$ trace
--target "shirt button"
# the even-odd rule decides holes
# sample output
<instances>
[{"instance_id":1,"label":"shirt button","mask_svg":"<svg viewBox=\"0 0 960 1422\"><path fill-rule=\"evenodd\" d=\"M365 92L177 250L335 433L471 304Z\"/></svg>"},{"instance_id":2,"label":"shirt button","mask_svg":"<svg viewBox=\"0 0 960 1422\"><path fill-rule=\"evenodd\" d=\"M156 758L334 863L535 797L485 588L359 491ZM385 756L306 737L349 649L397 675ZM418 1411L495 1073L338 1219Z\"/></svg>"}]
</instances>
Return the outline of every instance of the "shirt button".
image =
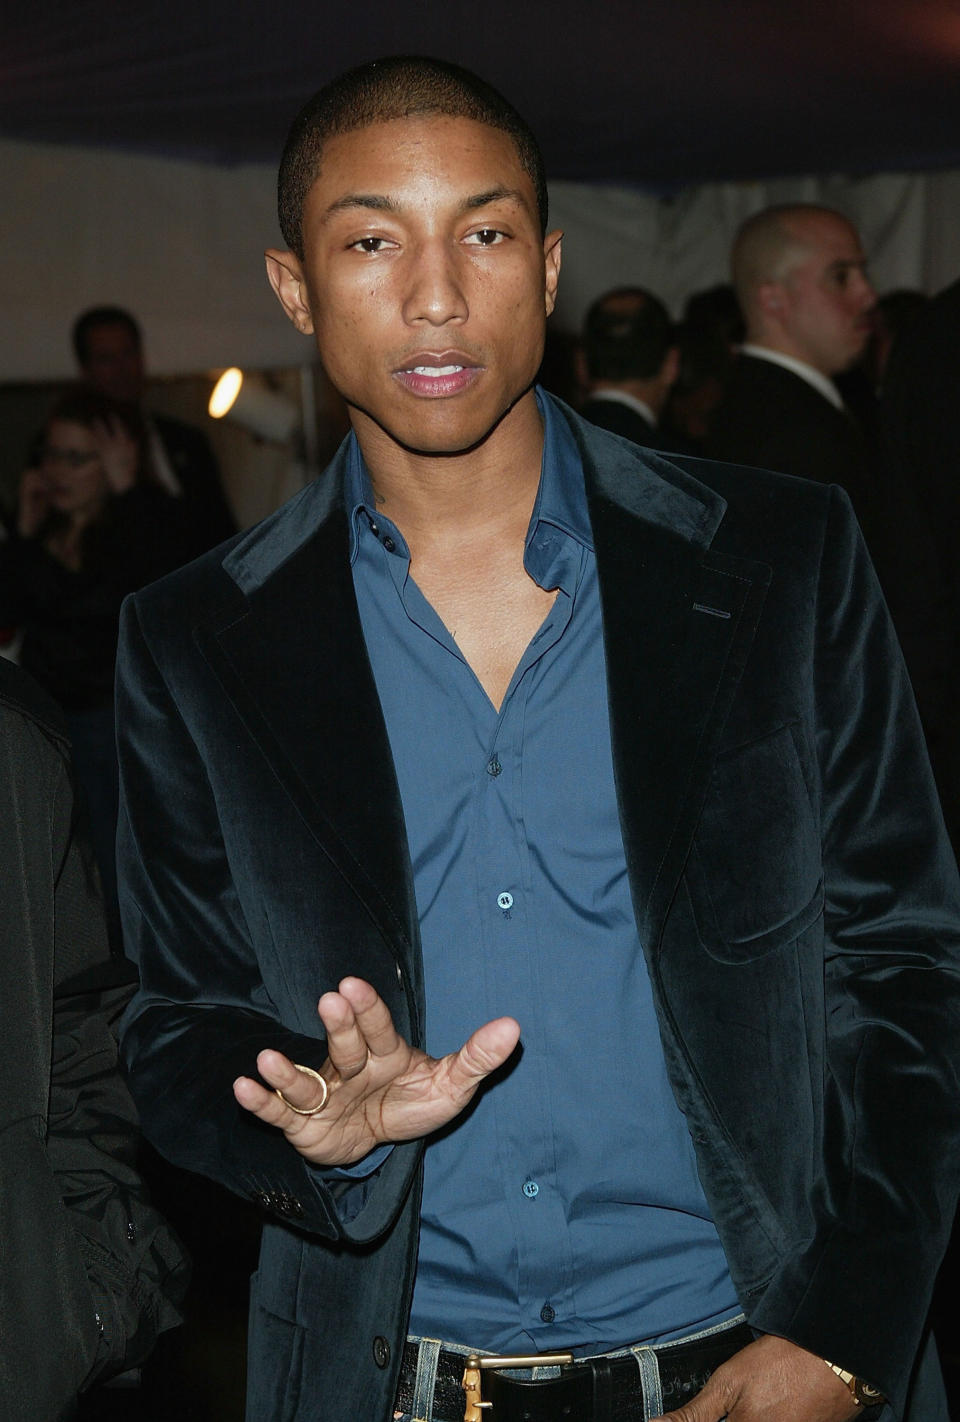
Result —
<instances>
[{"instance_id":1,"label":"shirt button","mask_svg":"<svg viewBox=\"0 0 960 1422\"><path fill-rule=\"evenodd\" d=\"M371 532L375 537L379 535L379 529L377 524L371 519L369 521L369 527Z\"/></svg>"},{"instance_id":2,"label":"shirt button","mask_svg":"<svg viewBox=\"0 0 960 1422\"><path fill-rule=\"evenodd\" d=\"M373 1355L376 1366L381 1369L386 1368L389 1363L391 1350L388 1341L383 1336L376 1336L373 1341Z\"/></svg>"},{"instance_id":3,"label":"shirt button","mask_svg":"<svg viewBox=\"0 0 960 1422\"><path fill-rule=\"evenodd\" d=\"M504 891L499 894L497 900L498 907L505 912L509 910L513 905L514 901L512 894L508 891Z\"/></svg>"},{"instance_id":4,"label":"shirt button","mask_svg":"<svg viewBox=\"0 0 960 1422\"><path fill-rule=\"evenodd\" d=\"M540 1312L540 1316L542 1321L547 1324L552 1323L556 1316L555 1311L549 1303L545 1303Z\"/></svg>"},{"instance_id":5,"label":"shirt button","mask_svg":"<svg viewBox=\"0 0 960 1422\"><path fill-rule=\"evenodd\" d=\"M383 547L390 553L394 552L396 547L395 541L389 536L385 536L383 540Z\"/></svg>"},{"instance_id":6,"label":"shirt button","mask_svg":"<svg viewBox=\"0 0 960 1422\"><path fill-rule=\"evenodd\" d=\"M488 774L493 777L499 776L502 770L502 766L496 755L488 761L486 768Z\"/></svg>"},{"instance_id":7,"label":"shirt button","mask_svg":"<svg viewBox=\"0 0 960 1422\"><path fill-rule=\"evenodd\" d=\"M532 1180L528 1180L523 1183L522 1190L525 1196L530 1199L536 1198L539 1193L539 1186L537 1182Z\"/></svg>"}]
</instances>

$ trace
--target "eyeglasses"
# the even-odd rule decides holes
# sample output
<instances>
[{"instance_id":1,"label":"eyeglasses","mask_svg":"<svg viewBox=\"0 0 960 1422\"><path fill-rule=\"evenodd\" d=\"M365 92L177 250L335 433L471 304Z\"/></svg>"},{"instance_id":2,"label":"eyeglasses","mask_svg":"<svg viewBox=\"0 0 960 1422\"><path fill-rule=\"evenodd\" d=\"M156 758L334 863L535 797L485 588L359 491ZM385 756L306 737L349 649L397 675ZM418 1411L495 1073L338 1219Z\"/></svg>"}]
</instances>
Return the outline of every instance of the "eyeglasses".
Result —
<instances>
[{"instance_id":1,"label":"eyeglasses","mask_svg":"<svg viewBox=\"0 0 960 1422\"><path fill-rule=\"evenodd\" d=\"M67 465L72 468L78 469L100 458L96 451L85 451L46 445L41 450L41 463L59 463Z\"/></svg>"}]
</instances>

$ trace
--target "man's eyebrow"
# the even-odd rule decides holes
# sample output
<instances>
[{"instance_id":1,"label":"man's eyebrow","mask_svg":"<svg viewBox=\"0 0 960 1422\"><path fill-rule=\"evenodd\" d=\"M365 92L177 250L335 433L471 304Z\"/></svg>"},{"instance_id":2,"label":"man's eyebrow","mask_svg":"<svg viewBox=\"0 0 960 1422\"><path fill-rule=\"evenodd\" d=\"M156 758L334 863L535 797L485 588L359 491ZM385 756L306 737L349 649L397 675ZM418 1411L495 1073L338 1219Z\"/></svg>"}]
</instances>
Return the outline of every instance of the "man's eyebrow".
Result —
<instances>
[{"instance_id":1,"label":"man's eyebrow","mask_svg":"<svg viewBox=\"0 0 960 1422\"><path fill-rule=\"evenodd\" d=\"M529 206L525 195L521 190L500 185L488 190L467 197L461 204L461 211L466 212L481 208L497 201L512 200L525 207Z\"/></svg>"},{"instance_id":2,"label":"man's eyebrow","mask_svg":"<svg viewBox=\"0 0 960 1422\"><path fill-rule=\"evenodd\" d=\"M321 221L325 222L338 212L357 208L378 211L395 212L399 211L398 205L388 196L376 194L349 193L340 197L327 208Z\"/></svg>"},{"instance_id":3,"label":"man's eyebrow","mask_svg":"<svg viewBox=\"0 0 960 1422\"><path fill-rule=\"evenodd\" d=\"M326 222L339 212L357 209L401 213L403 207L387 195L368 193L348 193L333 201L323 214L322 222ZM464 198L460 204L460 211L464 213L485 207L497 201L514 201L523 206L530 207L526 197L521 189L510 188L504 185L500 185Z\"/></svg>"}]
</instances>

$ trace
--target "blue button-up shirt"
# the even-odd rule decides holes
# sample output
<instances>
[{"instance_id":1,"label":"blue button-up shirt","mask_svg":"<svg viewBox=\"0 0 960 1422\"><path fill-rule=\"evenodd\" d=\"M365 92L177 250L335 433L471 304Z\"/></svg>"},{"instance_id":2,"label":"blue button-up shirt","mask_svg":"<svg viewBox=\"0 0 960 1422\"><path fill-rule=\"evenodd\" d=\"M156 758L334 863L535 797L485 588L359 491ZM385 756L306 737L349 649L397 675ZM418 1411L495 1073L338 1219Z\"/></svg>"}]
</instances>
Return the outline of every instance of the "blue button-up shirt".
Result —
<instances>
[{"instance_id":1,"label":"blue button-up shirt","mask_svg":"<svg viewBox=\"0 0 960 1422\"><path fill-rule=\"evenodd\" d=\"M564 421L540 394L545 433L542 477L525 544L525 568L542 589L557 589L556 602L518 664L499 713L411 574L409 554L400 531L375 509L369 478L354 442L346 492L352 519L353 573L361 619L395 763L410 850L424 956L427 1050L436 1057L457 1049L478 1024L505 1013L521 1022L521 1049L461 1118L427 1142L420 1247L410 1331L495 1351L570 1348L593 1352L678 1334L739 1311L721 1246L700 1186L690 1139L668 1083L647 972L633 914L613 777L598 582L579 454Z\"/></svg>"}]
</instances>

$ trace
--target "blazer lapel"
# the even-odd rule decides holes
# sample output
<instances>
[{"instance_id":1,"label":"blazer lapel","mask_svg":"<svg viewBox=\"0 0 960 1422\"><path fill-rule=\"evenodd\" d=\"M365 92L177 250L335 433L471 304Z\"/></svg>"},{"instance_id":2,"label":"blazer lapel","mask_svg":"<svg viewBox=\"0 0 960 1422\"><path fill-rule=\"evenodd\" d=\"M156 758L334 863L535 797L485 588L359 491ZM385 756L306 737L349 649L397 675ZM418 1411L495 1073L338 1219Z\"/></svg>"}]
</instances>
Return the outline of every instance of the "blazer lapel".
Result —
<instances>
[{"instance_id":1,"label":"blazer lapel","mask_svg":"<svg viewBox=\"0 0 960 1422\"><path fill-rule=\"evenodd\" d=\"M719 739L750 647L771 574L768 566L710 550L725 509L724 501L676 465L645 452L641 459L624 450L619 464L605 445L602 464L596 460L589 435L583 448L602 599L614 765L626 855L641 938L649 953L654 951L684 863L708 783Z\"/></svg>"},{"instance_id":2,"label":"blazer lapel","mask_svg":"<svg viewBox=\"0 0 960 1422\"><path fill-rule=\"evenodd\" d=\"M725 719L742 673L771 574L769 567L711 550L725 502L679 466L571 421L584 461L602 597L613 754L625 848L642 940L653 949L686 857ZM196 633L202 648L318 843L360 895L385 938L394 942L418 977L416 910L400 799L385 727L364 643L349 565L349 527L341 501L342 455L323 479L236 545L223 564L243 595L239 606Z\"/></svg>"},{"instance_id":3,"label":"blazer lapel","mask_svg":"<svg viewBox=\"0 0 960 1422\"><path fill-rule=\"evenodd\" d=\"M294 800L308 830L360 897L384 937L402 957L416 982L420 976L415 906L401 804L388 739L361 628L350 568L348 519L340 497L342 468L339 458L324 478L233 548L223 565L244 595L239 606L198 631L197 639L285 792Z\"/></svg>"}]
</instances>

